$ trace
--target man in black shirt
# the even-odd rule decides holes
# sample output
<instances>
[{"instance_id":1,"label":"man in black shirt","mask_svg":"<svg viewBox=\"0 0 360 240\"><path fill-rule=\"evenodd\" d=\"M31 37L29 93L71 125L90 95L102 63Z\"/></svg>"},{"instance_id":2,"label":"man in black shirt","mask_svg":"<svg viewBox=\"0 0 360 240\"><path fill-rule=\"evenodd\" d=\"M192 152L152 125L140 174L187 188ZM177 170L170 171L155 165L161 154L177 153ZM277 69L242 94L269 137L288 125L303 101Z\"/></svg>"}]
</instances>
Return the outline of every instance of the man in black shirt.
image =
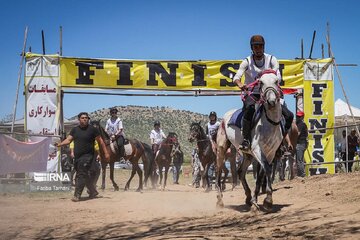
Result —
<instances>
[{"instance_id":1,"label":"man in black shirt","mask_svg":"<svg viewBox=\"0 0 360 240\"><path fill-rule=\"evenodd\" d=\"M356 135L356 129L352 129L350 133L347 137L348 147L348 161L353 161L355 156L356 150L357 152L357 147L359 147L359 141L357 136ZM352 170L353 162L347 162L347 172L352 172Z\"/></svg>"},{"instance_id":2,"label":"man in black shirt","mask_svg":"<svg viewBox=\"0 0 360 240\"><path fill-rule=\"evenodd\" d=\"M89 125L89 118L88 113L84 112L78 113L79 125L73 128L67 138L61 142L56 144L59 147L70 144L74 140L74 155L75 159L74 163L74 167L76 171L76 180L74 196L71 200L76 202L79 201L83 190L86 184L89 191L89 197L92 198L96 197L98 193L95 188L91 178L92 168L95 162L95 151L94 146L95 140L97 141L99 146L104 150L106 160L110 159L109 158L109 154L103 141L100 135L98 130L91 125Z\"/></svg>"},{"instance_id":3,"label":"man in black shirt","mask_svg":"<svg viewBox=\"0 0 360 240\"><path fill-rule=\"evenodd\" d=\"M296 156L297 172L297 176L301 177L305 177L304 160L304 153L307 148L308 144L308 130L307 125L303 122L304 116L304 112L300 111L296 113L296 124L298 128L299 134L296 147Z\"/></svg>"}]
</instances>

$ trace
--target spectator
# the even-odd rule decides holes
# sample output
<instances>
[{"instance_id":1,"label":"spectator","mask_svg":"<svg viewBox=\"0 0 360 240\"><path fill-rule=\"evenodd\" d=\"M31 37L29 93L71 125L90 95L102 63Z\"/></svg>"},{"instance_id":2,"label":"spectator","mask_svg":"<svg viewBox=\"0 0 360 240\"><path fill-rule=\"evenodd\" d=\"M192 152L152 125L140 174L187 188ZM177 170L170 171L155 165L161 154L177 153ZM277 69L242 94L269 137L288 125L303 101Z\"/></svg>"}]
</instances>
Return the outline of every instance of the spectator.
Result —
<instances>
[{"instance_id":1,"label":"spectator","mask_svg":"<svg viewBox=\"0 0 360 240\"><path fill-rule=\"evenodd\" d=\"M356 130L354 129L353 128L347 138L348 146L348 161L353 161L355 156L355 152L357 151L357 147L359 147L359 140L357 136L356 135ZM352 172L352 170L353 162L347 162L347 172Z\"/></svg>"},{"instance_id":2,"label":"spectator","mask_svg":"<svg viewBox=\"0 0 360 240\"><path fill-rule=\"evenodd\" d=\"M296 147L296 156L297 172L297 176L301 177L305 177L304 158L304 153L308 146L308 130L307 126L304 121L304 112L300 111L296 113L296 124L298 128L299 134Z\"/></svg>"}]
</instances>

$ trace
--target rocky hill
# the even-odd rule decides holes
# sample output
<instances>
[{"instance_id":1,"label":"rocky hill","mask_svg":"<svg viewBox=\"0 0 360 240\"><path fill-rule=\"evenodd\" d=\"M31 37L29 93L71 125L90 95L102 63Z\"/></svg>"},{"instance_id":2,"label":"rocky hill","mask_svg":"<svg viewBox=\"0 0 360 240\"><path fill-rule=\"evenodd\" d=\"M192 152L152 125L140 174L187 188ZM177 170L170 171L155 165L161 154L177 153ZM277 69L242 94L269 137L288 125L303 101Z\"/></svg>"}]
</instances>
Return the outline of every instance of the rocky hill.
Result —
<instances>
[{"instance_id":1,"label":"rocky hill","mask_svg":"<svg viewBox=\"0 0 360 240\"><path fill-rule=\"evenodd\" d=\"M169 132L174 132L178 134L180 143L185 156L185 161L189 162L191 158L191 152L195 145L195 143L190 143L188 140L190 125L193 122L197 121L197 122L201 121L204 127L208 120L208 116L201 114L189 111L173 109L168 107L151 107L128 105L130 106L119 106L115 107L119 110L118 115L122 120L125 132L127 138L135 138L147 143L150 143L149 135L151 130L153 129L153 124L155 120L159 120L161 123L161 127L166 135ZM92 120L101 120L101 125L105 127L106 120L109 118L109 108L104 108L90 113L89 114Z\"/></svg>"}]
</instances>

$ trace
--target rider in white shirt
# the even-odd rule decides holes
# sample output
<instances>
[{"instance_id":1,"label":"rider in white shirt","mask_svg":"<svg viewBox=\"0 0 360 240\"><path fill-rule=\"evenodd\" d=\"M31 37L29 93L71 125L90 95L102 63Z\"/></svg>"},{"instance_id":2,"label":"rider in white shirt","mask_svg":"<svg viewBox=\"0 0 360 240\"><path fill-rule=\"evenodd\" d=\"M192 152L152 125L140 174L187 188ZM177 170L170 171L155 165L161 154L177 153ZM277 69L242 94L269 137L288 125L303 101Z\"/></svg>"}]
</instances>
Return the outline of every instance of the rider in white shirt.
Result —
<instances>
[{"instance_id":1,"label":"rider in white shirt","mask_svg":"<svg viewBox=\"0 0 360 240\"><path fill-rule=\"evenodd\" d=\"M155 121L154 124L154 128L150 133L150 139L152 146L152 148L155 155L159 148L159 147L163 140L164 138L165 140L166 136L163 131L160 127L160 123L159 121Z\"/></svg>"},{"instance_id":2,"label":"rider in white shirt","mask_svg":"<svg viewBox=\"0 0 360 240\"><path fill-rule=\"evenodd\" d=\"M217 116L216 112L212 111L211 111L209 115L209 121L207 125L206 126L205 131L211 142L213 151L216 155L216 147L217 149L216 142L216 138L218 129L220 125L220 123L221 122L217 121Z\"/></svg>"},{"instance_id":3,"label":"rider in white shirt","mask_svg":"<svg viewBox=\"0 0 360 240\"><path fill-rule=\"evenodd\" d=\"M124 145L125 140L125 136L123 128L122 120L117 116L117 112L118 112L117 108L114 107L110 109L110 111L111 117L107 120L105 128L105 130L108 134L109 135L111 140L117 142L119 149L120 157L124 157L125 152Z\"/></svg>"},{"instance_id":4,"label":"rider in white shirt","mask_svg":"<svg viewBox=\"0 0 360 240\"><path fill-rule=\"evenodd\" d=\"M255 35L250 38L250 43L252 54L242 61L240 65L239 69L233 79L233 82L242 90L246 90L247 85L255 81L259 74L263 71L267 69L271 69L275 71L280 81L281 77L279 70L279 65L278 60L274 56L264 53L265 41L262 35ZM251 125L254 113L255 113L255 103L260 99L259 84L252 89L252 93L244 95L243 108L244 115L243 120L243 124L242 128L244 140L240 145L240 149L245 150L249 150L251 143ZM294 116L288 109L283 107L283 111L282 111L286 121L285 128L286 132L290 128ZM245 83L243 84L240 80L245 73Z\"/></svg>"}]
</instances>

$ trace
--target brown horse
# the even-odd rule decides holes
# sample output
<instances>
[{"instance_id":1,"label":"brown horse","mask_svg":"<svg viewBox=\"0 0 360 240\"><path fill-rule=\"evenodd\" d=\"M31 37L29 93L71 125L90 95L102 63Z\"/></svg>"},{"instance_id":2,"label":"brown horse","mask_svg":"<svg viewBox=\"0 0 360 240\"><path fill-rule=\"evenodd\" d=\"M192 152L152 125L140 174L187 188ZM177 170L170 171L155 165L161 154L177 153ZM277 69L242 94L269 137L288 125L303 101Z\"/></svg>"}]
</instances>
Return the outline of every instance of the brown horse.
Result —
<instances>
[{"instance_id":1,"label":"brown horse","mask_svg":"<svg viewBox=\"0 0 360 240\"><path fill-rule=\"evenodd\" d=\"M161 144L156 154L155 159L156 164L157 164L160 177L160 185L162 190L164 190L166 186L167 178L169 169L171 162L171 155L174 144L178 144L178 138L177 134L173 132L169 132L168 136L167 137ZM165 172L164 181L162 185L163 175L163 168L165 168Z\"/></svg>"},{"instance_id":2,"label":"brown horse","mask_svg":"<svg viewBox=\"0 0 360 240\"><path fill-rule=\"evenodd\" d=\"M200 161L204 169L202 176L203 188L204 186L207 192L211 190L210 186L210 181L208 176L208 172L211 164L216 162L216 153L213 152L212 145L203 128L199 122L193 122L190 127L190 135L188 141L192 142L196 141L198 149ZM225 161L219 169L217 166L217 174L219 171L220 177L223 170L224 172L224 177L221 186L224 191L225 187L225 183L229 171L225 166ZM234 162L235 164L235 157ZM232 175L235 176L236 174Z\"/></svg>"},{"instance_id":3,"label":"brown horse","mask_svg":"<svg viewBox=\"0 0 360 240\"><path fill-rule=\"evenodd\" d=\"M143 172L139 166L138 162L139 162L140 157L143 157L144 168L149 168L144 164L148 164L147 155L148 154L144 154L145 150L144 149L143 143L135 139L131 139L124 145L125 149L125 160L129 160L132 165L132 170L131 175L125 186L125 191L129 189L131 181L136 172L139 176L139 185L136 191L141 191L143 188ZM117 146L116 141L111 141L109 136L101 125L99 121L92 121L91 123L94 127L98 129L110 155L110 161L108 162L104 161L104 152L100 147L100 152L102 171L102 184L101 189L105 189L105 185L106 169L108 163L110 166L110 178L113 184L115 191L119 190L118 186L114 180L114 165L115 161L119 161L120 159L119 151Z\"/></svg>"}]
</instances>

